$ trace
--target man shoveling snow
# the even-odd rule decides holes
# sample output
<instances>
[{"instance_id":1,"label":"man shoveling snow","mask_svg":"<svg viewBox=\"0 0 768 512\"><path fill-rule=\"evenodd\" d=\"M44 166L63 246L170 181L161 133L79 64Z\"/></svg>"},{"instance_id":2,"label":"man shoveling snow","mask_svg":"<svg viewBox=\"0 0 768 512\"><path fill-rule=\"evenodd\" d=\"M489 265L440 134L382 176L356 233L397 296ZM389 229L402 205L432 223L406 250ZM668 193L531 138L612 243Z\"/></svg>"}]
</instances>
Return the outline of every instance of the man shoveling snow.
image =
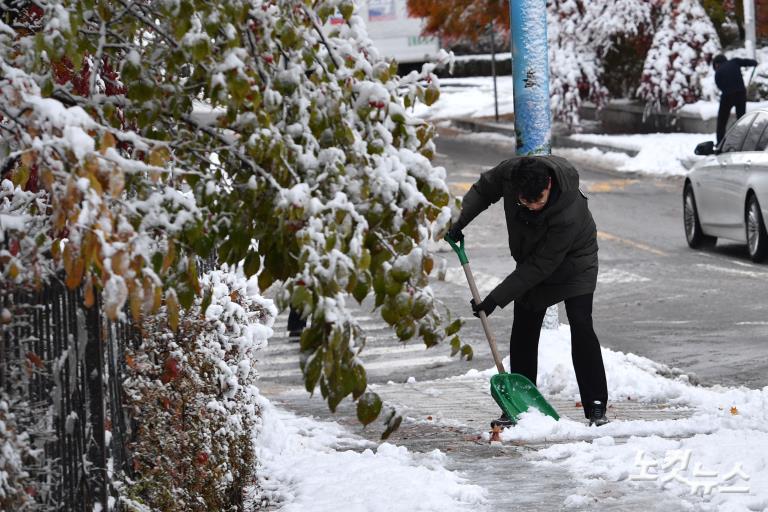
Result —
<instances>
[{"instance_id":1,"label":"man shoveling snow","mask_svg":"<svg viewBox=\"0 0 768 512\"><path fill-rule=\"evenodd\" d=\"M503 198L511 254L517 263L516 269L479 304L470 301L475 317L482 311L488 316L498 307L504 307L514 300L514 318L510 342L510 373L521 374L536 383L539 336L547 307L564 301L570 324L573 362L585 415L591 425L602 425L608 422L606 408L608 396L605 373L599 342L593 328L592 307L598 272L596 226L587 205L587 197L579 190L579 174L565 158L548 156L513 157L484 173L464 197L460 216L447 235L456 242L463 239L462 229L491 204ZM511 425L511 419L502 416L496 424Z\"/></svg>"}]
</instances>

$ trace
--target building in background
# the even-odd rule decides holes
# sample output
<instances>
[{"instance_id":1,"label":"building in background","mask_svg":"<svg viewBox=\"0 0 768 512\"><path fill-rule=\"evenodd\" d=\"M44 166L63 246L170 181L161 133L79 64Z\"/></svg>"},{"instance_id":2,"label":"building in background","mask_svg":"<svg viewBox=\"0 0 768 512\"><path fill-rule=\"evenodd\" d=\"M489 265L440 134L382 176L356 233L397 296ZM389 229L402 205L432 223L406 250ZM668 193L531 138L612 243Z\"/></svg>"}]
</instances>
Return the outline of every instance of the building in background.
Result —
<instances>
[{"instance_id":1,"label":"building in background","mask_svg":"<svg viewBox=\"0 0 768 512\"><path fill-rule=\"evenodd\" d=\"M439 42L437 37L425 37L421 35L423 24L421 18L408 17L406 0L366 0L360 3L360 15L365 21L370 37L383 56L396 59L400 64L407 64L420 63L432 60L439 50Z\"/></svg>"}]
</instances>

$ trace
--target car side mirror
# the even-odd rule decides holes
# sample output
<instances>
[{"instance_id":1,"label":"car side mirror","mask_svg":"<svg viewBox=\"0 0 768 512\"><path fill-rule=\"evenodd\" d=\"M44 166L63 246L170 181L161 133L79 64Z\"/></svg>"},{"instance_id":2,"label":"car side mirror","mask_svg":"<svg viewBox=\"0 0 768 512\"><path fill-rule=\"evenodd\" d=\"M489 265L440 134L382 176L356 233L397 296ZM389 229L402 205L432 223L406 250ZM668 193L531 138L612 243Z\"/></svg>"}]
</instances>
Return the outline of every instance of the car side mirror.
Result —
<instances>
[{"instance_id":1,"label":"car side mirror","mask_svg":"<svg viewBox=\"0 0 768 512\"><path fill-rule=\"evenodd\" d=\"M703 142L697 145L694 151L695 154L704 156L711 155L715 153L714 147L714 143L711 141L706 141L708 142Z\"/></svg>"}]
</instances>

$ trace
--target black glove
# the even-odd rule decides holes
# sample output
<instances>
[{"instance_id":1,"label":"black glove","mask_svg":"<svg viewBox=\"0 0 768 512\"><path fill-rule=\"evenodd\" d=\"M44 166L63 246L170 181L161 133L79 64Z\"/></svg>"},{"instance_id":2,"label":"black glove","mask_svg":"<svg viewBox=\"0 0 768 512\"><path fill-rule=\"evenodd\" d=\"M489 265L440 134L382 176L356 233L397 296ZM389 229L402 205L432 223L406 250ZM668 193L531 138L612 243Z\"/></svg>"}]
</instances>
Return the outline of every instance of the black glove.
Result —
<instances>
[{"instance_id":1,"label":"black glove","mask_svg":"<svg viewBox=\"0 0 768 512\"><path fill-rule=\"evenodd\" d=\"M470 304L473 311L473 315L479 318L479 314L481 311L485 313L486 317L490 316L494 310L498 307L498 305L492 296L488 295L479 305L475 303L474 299L471 299Z\"/></svg>"},{"instance_id":2,"label":"black glove","mask_svg":"<svg viewBox=\"0 0 768 512\"><path fill-rule=\"evenodd\" d=\"M456 225L452 225L448 230L447 235L449 239L456 243L460 242L465 238L460 227Z\"/></svg>"}]
</instances>

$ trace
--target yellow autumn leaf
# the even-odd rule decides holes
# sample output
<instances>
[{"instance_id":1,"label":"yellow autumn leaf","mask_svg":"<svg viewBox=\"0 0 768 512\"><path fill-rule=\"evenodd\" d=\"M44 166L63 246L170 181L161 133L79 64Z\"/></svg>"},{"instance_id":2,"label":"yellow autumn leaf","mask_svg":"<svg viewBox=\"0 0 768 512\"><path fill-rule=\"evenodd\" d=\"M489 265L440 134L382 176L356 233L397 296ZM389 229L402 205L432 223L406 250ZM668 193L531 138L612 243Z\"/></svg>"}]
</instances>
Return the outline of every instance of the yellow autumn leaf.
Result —
<instances>
[{"instance_id":1,"label":"yellow autumn leaf","mask_svg":"<svg viewBox=\"0 0 768 512\"><path fill-rule=\"evenodd\" d=\"M196 258L192 256L188 257L187 272L189 282L192 287L197 295L201 295L201 288L199 280L197 267L196 262Z\"/></svg>"},{"instance_id":2,"label":"yellow autumn leaf","mask_svg":"<svg viewBox=\"0 0 768 512\"><path fill-rule=\"evenodd\" d=\"M732 415L738 415L739 413L739 412L736 406L732 406L730 409L731 416Z\"/></svg>"},{"instance_id":3,"label":"yellow autumn leaf","mask_svg":"<svg viewBox=\"0 0 768 512\"><path fill-rule=\"evenodd\" d=\"M62 249L62 242L59 238L52 243L51 248L51 257L52 257L54 261L59 261L57 260L61 257Z\"/></svg>"},{"instance_id":4,"label":"yellow autumn leaf","mask_svg":"<svg viewBox=\"0 0 768 512\"><path fill-rule=\"evenodd\" d=\"M142 288L139 286L133 285L130 291L129 304L132 317L133 321L137 324L140 323L142 312Z\"/></svg>"},{"instance_id":5,"label":"yellow autumn leaf","mask_svg":"<svg viewBox=\"0 0 768 512\"><path fill-rule=\"evenodd\" d=\"M51 191L53 187L55 181L53 172L50 168L46 168L41 171L40 178L44 188L49 191Z\"/></svg>"},{"instance_id":6,"label":"yellow autumn leaf","mask_svg":"<svg viewBox=\"0 0 768 512\"><path fill-rule=\"evenodd\" d=\"M114 273L121 275L125 273L125 266L126 268L125 259L125 253L122 251L118 251L111 257L111 268Z\"/></svg>"},{"instance_id":7,"label":"yellow autumn leaf","mask_svg":"<svg viewBox=\"0 0 768 512\"><path fill-rule=\"evenodd\" d=\"M85 280L84 289L84 303L87 308L89 308L93 306L95 302L95 296L92 279L92 277L89 273Z\"/></svg>"},{"instance_id":8,"label":"yellow autumn leaf","mask_svg":"<svg viewBox=\"0 0 768 512\"><path fill-rule=\"evenodd\" d=\"M116 168L111 172L109 180L109 188L110 194L114 197L118 197L122 192L124 188L125 183L125 179L124 174L121 170Z\"/></svg>"},{"instance_id":9,"label":"yellow autumn leaf","mask_svg":"<svg viewBox=\"0 0 768 512\"><path fill-rule=\"evenodd\" d=\"M36 160L36 151L26 151L21 154L21 162L23 166L28 168L33 166Z\"/></svg>"},{"instance_id":10,"label":"yellow autumn leaf","mask_svg":"<svg viewBox=\"0 0 768 512\"><path fill-rule=\"evenodd\" d=\"M88 179L90 183L92 189L96 191L98 195L103 195L103 189L102 185L99 180L97 175L92 172L88 174Z\"/></svg>"},{"instance_id":11,"label":"yellow autumn leaf","mask_svg":"<svg viewBox=\"0 0 768 512\"><path fill-rule=\"evenodd\" d=\"M176 255L174 239L170 239L168 243L168 247L164 257L161 269L161 274L163 274L169 269L172 264L174 260Z\"/></svg>"},{"instance_id":12,"label":"yellow autumn leaf","mask_svg":"<svg viewBox=\"0 0 768 512\"><path fill-rule=\"evenodd\" d=\"M158 167L162 167L166 164L170 157L170 153L167 147L163 146L157 146L151 150L149 156L149 164Z\"/></svg>"},{"instance_id":13,"label":"yellow autumn leaf","mask_svg":"<svg viewBox=\"0 0 768 512\"><path fill-rule=\"evenodd\" d=\"M86 269L88 268L96 257L97 243L96 237L93 231L86 231L85 236L84 234L81 250L83 255Z\"/></svg>"},{"instance_id":14,"label":"yellow autumn leaf","mask_svg":"<svg viewBox=\"0 0 768 512\"><path fill-rule=\"evenodd\" d=\"M175 290L171 289L166 293L166 304L168 313L169 325L173 332L177 332L179 325L179 305Z\"/></svg>"},{"instance_id":15,"label":"yellow autumn leaf","mask_svg":"<svg viewBox=\"0 0 768 512\"><path fill-rule=\"evenodd\" d=\"M97 160L96 156L92 154L88 154L85 158L85 164L84 169L86 172L86 174L94 174L98 173L100 169L98 160Z\"/></svg>"},{"instance_id":16,"label":"yellow autumn leaf","mask_svg":"<svg viewBox=\"0 0 768 512\"><path fill-rule=\"evenodd\" d=\"M105 154L108 149L116 147L116 140L114 136L111 132L105 132L102 136L99 150L101 154Z\"/></svg>"},{"instance_id":17,"label":"yellow autumn leaf","mask_svg":"<svg viewBox=\"0 0 768 512\"><path fill-rule=\"evenodd\" d=\"M12 178L12 183L16 186L21 188L25 187L30 176L30 171L29 167L25 165L20 165L14 172Z\"/></svg>"},{"instance_id":18,"label":"yellow autumn leaf","mask_svg":"<svg viewBox=\"0 0 768 512\"><path fill-rule=\"evenodd\" d=\"M66 284L69 289L74 289L78 287L82 281L82 279L85 267L84 260L80 257L76 257L73 262L71 269L71 271L67 273L66 280Z\"/></svg>"},{"instance_id":19,"label":"yellow autumn leaf","mask_svg":"<svg viewBox=\"0 0 768 512\"><path fill-rule=\"evenodd\" d=\"M65 211L56 211L53 216L53 228L54 232L59 233L64 227L66 223L66 215Z\"/></svg>"},{"instance_id":20,"label":"yellow autumn leaf","mask_svg":"<svg viewBox=\"0 0 768 512\"><path fill-rule=\"evenodd\" d=\"M152 307L152 313L156 313L162 305L162 288L158 285L154 290L154 299Z\"/></svg>"}]
</instances>

